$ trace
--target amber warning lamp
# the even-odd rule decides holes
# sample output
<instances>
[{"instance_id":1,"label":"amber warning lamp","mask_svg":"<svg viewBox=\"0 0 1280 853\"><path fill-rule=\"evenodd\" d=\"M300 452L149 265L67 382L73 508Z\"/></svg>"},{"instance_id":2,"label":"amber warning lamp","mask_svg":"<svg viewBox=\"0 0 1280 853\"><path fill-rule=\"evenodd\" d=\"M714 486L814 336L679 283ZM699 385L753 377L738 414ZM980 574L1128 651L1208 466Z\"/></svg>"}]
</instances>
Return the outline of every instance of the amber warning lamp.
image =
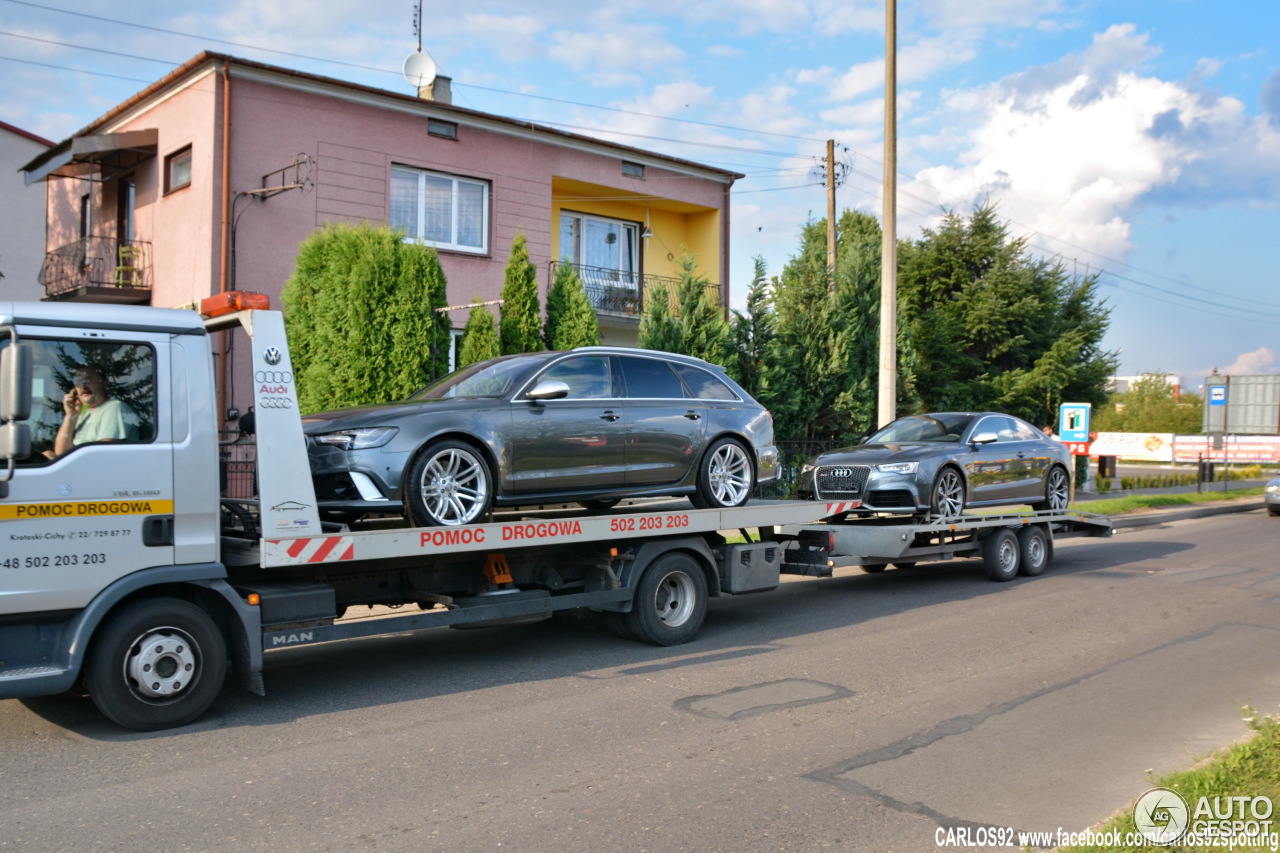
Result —
<instances>
[{"instance_id":1,"label":"amber warning lamp","mask_svg":"<svg viewBox=\"0 0 1280 853\"><path fill-rule=\"evenodd\" d=\"M211 318L229 314L244 310L267 310L270 306L268 295L246 291L229 291L202 299L199 304L199 313L206 318Z\"/></svg>"}]
</instances>

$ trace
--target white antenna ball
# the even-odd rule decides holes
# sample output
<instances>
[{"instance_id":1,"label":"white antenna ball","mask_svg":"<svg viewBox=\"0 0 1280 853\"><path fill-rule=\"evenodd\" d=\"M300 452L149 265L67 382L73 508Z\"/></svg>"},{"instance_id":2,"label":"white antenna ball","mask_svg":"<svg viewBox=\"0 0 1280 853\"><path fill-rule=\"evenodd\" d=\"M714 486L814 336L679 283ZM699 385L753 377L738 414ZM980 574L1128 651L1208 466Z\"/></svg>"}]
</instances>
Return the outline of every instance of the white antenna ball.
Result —
<instances>
[{"instance_id":1,"label":"white antenna ball","mask_svg":"<svg viewBox=\"0 0 1280 853\"><path fill-rule=\"evenodd\" d=\"M418 89L428 84L436 78L437 70L436 62L425 52L416 52L409 55L406 59L403 66L403 75L408 84Z\"/></svg>"}]
</instances>

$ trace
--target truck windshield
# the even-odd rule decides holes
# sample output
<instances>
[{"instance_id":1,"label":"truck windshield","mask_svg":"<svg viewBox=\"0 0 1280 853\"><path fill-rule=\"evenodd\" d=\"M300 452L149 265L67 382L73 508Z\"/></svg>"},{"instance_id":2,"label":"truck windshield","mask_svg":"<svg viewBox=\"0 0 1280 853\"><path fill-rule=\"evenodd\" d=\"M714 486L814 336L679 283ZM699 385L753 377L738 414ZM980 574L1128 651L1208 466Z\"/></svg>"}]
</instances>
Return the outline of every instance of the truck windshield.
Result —
<instances>
[{"instance_id":1,"label":"truck windshield","mask_svg":"<svg viewBox=\"0 0 1280 853\"><path fill-rule=\"evenodd\" d=\"M411 396L409 400L425 400L464 397L500 397L505 395L528 373L546 361L546 354L538 355L520 355L488 360L465 367L422 389Z\"/></svg>"}]
</instances>

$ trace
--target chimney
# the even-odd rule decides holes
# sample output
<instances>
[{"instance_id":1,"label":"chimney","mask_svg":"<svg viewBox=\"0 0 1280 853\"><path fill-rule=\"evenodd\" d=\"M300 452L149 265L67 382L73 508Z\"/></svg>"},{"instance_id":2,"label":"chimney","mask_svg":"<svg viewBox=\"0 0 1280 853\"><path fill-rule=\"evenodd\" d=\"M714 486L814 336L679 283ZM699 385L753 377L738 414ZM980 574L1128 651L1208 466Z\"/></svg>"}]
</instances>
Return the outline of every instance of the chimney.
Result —
<instances>
[{"instance_id":1,"label":"chimney","mask_svg":"<svg viewBox=\"0 0 1280 853\"><path fill-rule=\"evenodd\" d=\"M451 105L452 101L451 92L451 78L443 75L438 75L430 82L419 88L418 94L421 99L434 101L442 104Z\"/></svg>"}]
</instances>

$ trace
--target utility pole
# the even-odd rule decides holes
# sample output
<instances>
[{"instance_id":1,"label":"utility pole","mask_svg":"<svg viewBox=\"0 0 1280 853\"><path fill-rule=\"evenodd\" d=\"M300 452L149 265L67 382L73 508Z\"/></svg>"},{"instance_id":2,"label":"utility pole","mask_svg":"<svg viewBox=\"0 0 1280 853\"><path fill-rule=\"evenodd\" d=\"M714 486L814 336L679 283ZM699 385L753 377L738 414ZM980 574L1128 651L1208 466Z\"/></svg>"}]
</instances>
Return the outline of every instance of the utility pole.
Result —
<instances>
[{"instance_id":1,"label":"utility pole","mask_svg":"<svg viewBox=\"0 0 1280 853\"><path fill-rule=\"evenodd\" d=\"M833 298L835 291L836 251L836 179L834 149L834 140L827 140L826 157L827 218L828 268L830 279L830 286Z\"/></svg>"},{"instance_id":2,"label":"utility pole","mask_svg":"<svg viewBox=\"0 0 1280 853\"><path fill-rule=\"evenodd\" d=\"M896 0L886 0L885 112L882 235L882 264L878 401L878 425L883 426L896 418L896 304L897 300L896 211Z\"/></svg>"}]
</instances>

